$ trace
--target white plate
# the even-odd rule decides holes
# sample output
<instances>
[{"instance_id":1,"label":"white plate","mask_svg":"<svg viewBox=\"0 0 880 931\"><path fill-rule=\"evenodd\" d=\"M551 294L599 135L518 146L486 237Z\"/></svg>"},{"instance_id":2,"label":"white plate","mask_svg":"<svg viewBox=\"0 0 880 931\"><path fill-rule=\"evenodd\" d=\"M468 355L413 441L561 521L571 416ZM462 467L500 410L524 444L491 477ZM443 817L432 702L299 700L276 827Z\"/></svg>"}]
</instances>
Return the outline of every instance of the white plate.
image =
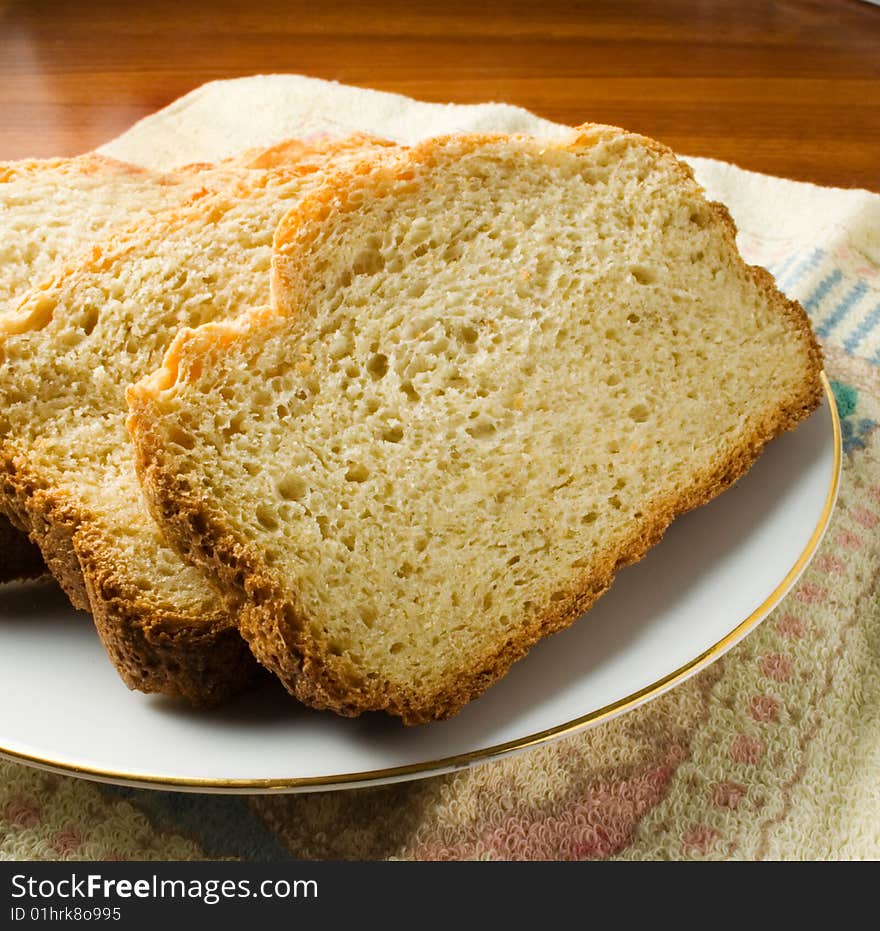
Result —
<instances>
[{"instance_id":1,"label":"white plate","mask_svg":"<svg viewBox=\"0 0 880 931\"><path fill-rule=\"evenodd\" d=\"M623 570L609 593L568 630L541 643L500 682L451 721L409 729L379 714L351 720L302 708L273 686L210 712L194 712L165 699L127 692L106 659L87 615L74 613L51 582L0 587L0 754L42 767L116 783L200 791L293 791L381 783L436 774L512 753L610 718L660 694L720 656L758 623L787 592L814 553L829 520L837 492L841 459L839 423L826 381L826 403L797 430L774 441L747 476L711 504L676 520L664 539L641 564Z\"/></svg>"}]
</instances>

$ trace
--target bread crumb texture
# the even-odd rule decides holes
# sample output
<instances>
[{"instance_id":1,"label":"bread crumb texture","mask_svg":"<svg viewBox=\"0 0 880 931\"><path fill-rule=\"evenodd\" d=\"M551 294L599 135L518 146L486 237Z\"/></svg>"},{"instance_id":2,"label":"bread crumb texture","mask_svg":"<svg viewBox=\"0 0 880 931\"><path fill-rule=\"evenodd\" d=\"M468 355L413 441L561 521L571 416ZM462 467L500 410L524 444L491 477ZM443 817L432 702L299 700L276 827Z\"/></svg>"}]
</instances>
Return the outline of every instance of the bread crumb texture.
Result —
<instances>
[{"instance_id":1,"label":"bread crumb texture","mask_svg":"<svg viewBox=\"0 0 880 931\"><path fill-rule=\"evenodd\" d=\"M657 143L613 128L586 126L556 145L518 137L464 136L436 140L333 176L287 215L275 235L274 309L179 336L161 374L131 390L132 429L146 490L170 537L230 590L246 594L240 625L254 652L302 701L348 715L381 708L411 723L450 716L500 676L540 638L569 624L607 588L618 568L643 556L676 514L711 498L748 469L767 440L804 417L819 401L820 356L803 311L776 291L769 276L740 260L727 211L706 201L689 170Z\"/></svg>"},{"instance_id":2,"label":"bread crumb texture","mask_svg":"<svg viewBox=\"0 0 880 931\"><path fill-rule=\"evenodd\" d=\"M218 169L198 168L198 186L179 194L172 207L104 237L0 315L0 452L2 505L38 542L49 565L77 606L90 609L107 650L130 687L184 696L196 702L213 701L244 683L256 665L235 627L235 604L169 547L145 507L135 473L133 452L126 428L125 387L158 366L168 344L179 329L229 316L268 298L273 229L292 203L317 184L322 170L334 161L342 163L391 144L362 137L346 140L283 144L261 154L253 152Z\"/></svg>"},{"instance_id":3,"label":"bread crumb texture","mask_svg":"<svg viewBox=\"0 0 880 931\"><path fill-rule=\"evenodd\" d=\"M14 308L29 288L49 278L65 259L105 235L114 226L147 216L178 201L184 192L196 184L198 172L195 168L173 174L159 174L94 154L70 158L32 159L0 163L0 313ZM0 583L40 575L47 571L37 547L20 531L0 517ZM7 515L15 520L15 513L10 509Z\"/></svg>"}]
</instances>

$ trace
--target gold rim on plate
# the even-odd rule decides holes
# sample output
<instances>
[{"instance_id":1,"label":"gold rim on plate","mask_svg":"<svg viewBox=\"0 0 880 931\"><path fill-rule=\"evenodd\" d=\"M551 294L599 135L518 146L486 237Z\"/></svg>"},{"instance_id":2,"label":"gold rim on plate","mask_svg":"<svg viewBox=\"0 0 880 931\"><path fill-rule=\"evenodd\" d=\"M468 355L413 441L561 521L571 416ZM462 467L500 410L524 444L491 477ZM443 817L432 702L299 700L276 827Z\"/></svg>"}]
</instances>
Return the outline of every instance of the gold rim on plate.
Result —
<instances>
[{"instance_id":1,"label":"gold rim on plate","mask_svg":"<svg viewBox=\"0 0 880 931\"><path fill-rule=\"evenodd\" d=\"M813 556L828 526L839 488L842 457L842 442L839 416L833 392L823 371L820 376L831 415L834 437L834 457L831 482L820 517L803 551L784 577L761 605L718 642L682 666L653 683L625 697L570 721L536 733L499 744L443 758L384 769L325 776L272 779L212 779L164 777L106 770L64 763L0 747L0 756L46 770L108 783L144 788L221 793L259 793L309 791L362 787L437 775L465 768L477 762L488 762L594 726L626 712L664 693L719 658L762 621L787 593Z\"/></svg>"}]
</instances>

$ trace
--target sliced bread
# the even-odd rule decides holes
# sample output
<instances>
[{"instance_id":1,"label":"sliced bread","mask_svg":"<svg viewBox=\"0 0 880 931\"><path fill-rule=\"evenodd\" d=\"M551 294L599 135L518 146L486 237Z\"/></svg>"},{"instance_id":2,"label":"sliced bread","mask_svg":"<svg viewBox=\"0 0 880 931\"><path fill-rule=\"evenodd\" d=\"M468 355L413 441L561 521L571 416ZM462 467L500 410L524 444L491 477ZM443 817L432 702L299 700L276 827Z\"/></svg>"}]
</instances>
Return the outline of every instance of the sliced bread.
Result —
<instances>
[{"instance_id":1,"label":"sliced bread","mask_svg":"<svg viewBox=\"0 0 880 931\"><path fill-rule=\"evenodd\" d=\"M50 274L58 261L103 236L113 226L145 217L176 202L191 185L198 183L196 171L179 174L159 174L104 157L91 154L74 158L33 159L0 163L0 312L21 298L28 287L38 284ZM44 573L45 569L37 547L25 535L0 516L0 583Z\"/></svg>"},{"instance_id":2,"label":"sliced bread","mask_svg":"<svg viewBox=\"0 0 880 931\"><path fill-rule=\"evenodd\" d=\"M111 228L135 223L186 199L209 178L199 170L212 166L189 165L174 173L158 173L101 156L89 154L72 158L32 159L0 163L0 311L14 306L30 288L49 279L59 262L71 262L82 250L106 236ZM0 513L0 583L42 575L48 572L37 545ZM223 168L264 168L289 164L308 154L313 146L299 140L288 140L269 148L248 150L221 163ZM77 590L73 600L78 607L86 608L85 591ZM220 176L216 171L209 176L215 186Z\"/></svg>"},{"instance_id":3,"label":"sliced bread","mask_svg":"<svg viewBox=\"0 0 880 931\"><path fill-rule=\"evenodd\" d=\"M159 370L128 391L141 480L168 538L244 600L239 623L255 654L301 701L347 715L382 709L412 723L450 716L499 677L539 639L570 624L608 588L618 568L641 558L677 514L711 499L747 470L768 440L803 419L820 402L820 355L803 310L779 293L766 271L745 265L736 249L732 222L723 207L707 202L689 169L658 143L614 128L586 125L556 144L519 137L463 136L428 141L360 172L340 171L287 215L276 233L272 306L178 335Z\"/></svg>"},{"instance_id":4,"label":"sliced bread","mask_svg":"<svg viewBox=\"0 0 880 931\"><path fill-rule=\"evenodd\" d=\"M180 327L223 318L268 297L272 234L281 216L317 179L325 166L386 148L376 140L357 139L297 146L273 168L225 169L187 203L97 243L83 262L68 267L0 317L0 458L6 507L29 531L74 603L89 607L108 653L129 687L187 697L194 702L212 702L246 682L257 667L234 626L235 606L169 548L142 505L125 424L125 386L157 366L168 343Z\"/></svg>"}]
</instances>

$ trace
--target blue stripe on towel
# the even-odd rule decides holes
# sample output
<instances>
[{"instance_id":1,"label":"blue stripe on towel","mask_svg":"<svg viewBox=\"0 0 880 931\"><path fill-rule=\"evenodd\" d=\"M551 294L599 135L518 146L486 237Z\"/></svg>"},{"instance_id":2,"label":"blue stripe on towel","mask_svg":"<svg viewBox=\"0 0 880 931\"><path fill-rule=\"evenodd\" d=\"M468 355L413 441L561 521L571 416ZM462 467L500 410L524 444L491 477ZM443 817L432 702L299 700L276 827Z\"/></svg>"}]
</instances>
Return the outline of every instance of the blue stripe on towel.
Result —
<instances>
[{"instance_id":1,"label":"blue stripe on towel","mask_svg":"<svg viewBox=\"0 0 880 931\"><path fill-rule=\"evenodd\" d=\"M803 305L806 310L811 311L815 311L825 298L836 286L843 278L842 270L836 269L829 275L822 279L809 296L804 300Z\"/></svg>"},{"instance_id":2,"label":"blue stripe on towel","mask_svg":"<svg viewBox=\"0 0 880 931\"><path fill-rule=\"evenodd\" d=\"M795 252L788 255L788 256L782 263L777 266L770 267L769 269L778 283L781 277L785 275L798 257L798 253Z\"/></svg>"},{"instance_id":3,"label":"blue stripe on towel","mask_svg":"<svg viewBox=\"0 0 880 931\"><path fill-rule=\"evenodd\" d=\"M863 319L844 342L844 348L849 352L854 352L861 341L865 339L880 322L880 303L878 303Z\"/></svg>"},{"instance_id":4,"label":"blue stripe on towel","mask_svg":"<svg viewBox=\"0 0 880 931\"><path fill-rule=\"evenodd\" d=\"M827 337L831 331L841 323L852 308L869 291L866 283L860 281L850 289L837 305L832 313L817 329L817 335L822 338Z\"/></svg>"},{"instance_id":5,"label":"blue stripe on towel","mask_svg":"<svg viewBox=\"0 0 880 931\"><path fill-rule=\"evenodd\" d=\"M825 255L825 251L818 247L813 249L811 253L794 267L793 271L786 274L779 282L779 286L781 290L786 290L799 281L806 272L815 267Z\"/></svg>"}]
</instances>

